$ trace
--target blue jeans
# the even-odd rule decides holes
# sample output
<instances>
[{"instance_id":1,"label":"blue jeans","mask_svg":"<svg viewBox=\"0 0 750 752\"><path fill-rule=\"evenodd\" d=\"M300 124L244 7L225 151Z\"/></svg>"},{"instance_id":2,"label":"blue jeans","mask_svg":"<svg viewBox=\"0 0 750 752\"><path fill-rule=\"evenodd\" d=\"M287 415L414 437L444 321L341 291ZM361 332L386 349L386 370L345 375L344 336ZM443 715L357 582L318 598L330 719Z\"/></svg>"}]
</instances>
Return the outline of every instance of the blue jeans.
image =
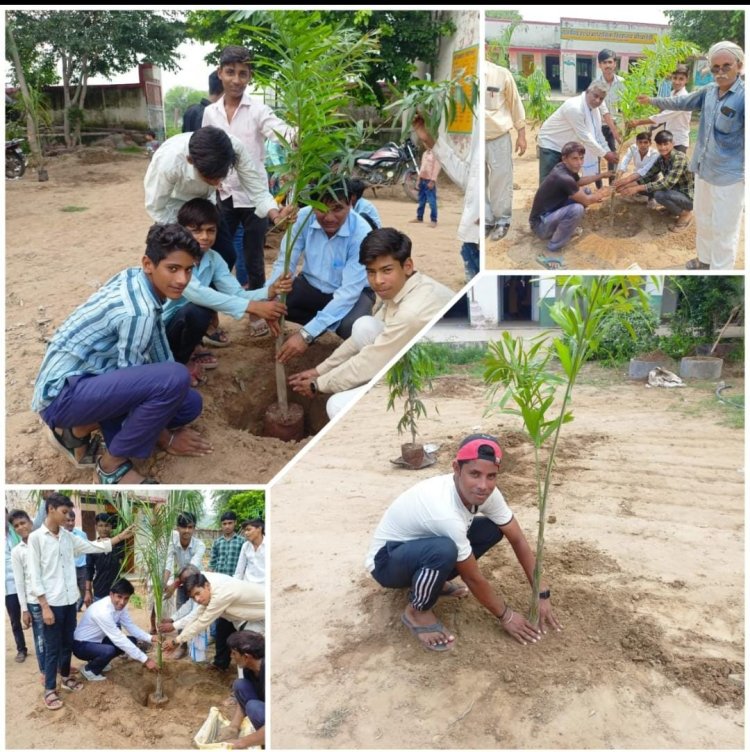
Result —
<instances>
[{"instance_id":1,"label":"blue jeans","mask_svg":"<svg viewBox=\"0 0 750 752\"><path fill-rule=\"evenodd\" d=\"M425 206L428 203L430 207L430 218L432 222L437 222L438 215L437 212L437 197L436 184L433 180L433 188L428 188L429 180L420 177L418 187L419 193L418 197L417 218L419 221L423 221Z\"/></svg>"},{"instance_id":2,"label":"blue jeans","mask_svg":"<svg viewBox=\"0 0 750 752\"><path fill-rule=\"evenodd\" d=\"M659 190L654 192L653 197L656 202L664 206L671 215L675 216L679 215L683 210L692 211L693 207L693 201L686 195L676 190Z\"/></svg>"},{"instance_id":3,"label":"blue jeans","mask_svg":"<svg viewBox=\"0 0 750 752\"><path fill-rule=\"evenodd\" d=\"M25 638L22 625L20 604L17 593L6 594L5 598L6 610L9 617L14 638L17 652L27 653L27 647L25 642Z\"/></svg>"},{"instance_id":4,"label":"blue jeans","mask_svg":"<svg viewBox=\"0 0 750 752\"><path fill-rule=\"evenodd\" d=\"M243 286L248 283L248 274L245 262L243 249L244 247L244 228L240 223L234 236L233 243L236 256L236 264L235 271L237 281Z\"/></svg>"},{"instance_id":5,"label":"blue jeans","mask_svg":"<svg viewBox=\"0 0 750 752\"><path fill-rule=\"evenodd\" d=\"M568 243L573 236L576 228L580 225L586 208L581 204L572 202L556 210L543 215L538 223L532 227L533 232L540 238L549 241L547 248L551 251L558 251Z\"/></svg>"},{"instance_id":6,"label":"blue jeans","mask_svg":"<svg viewBox=\"0 0 750 752\"><path fill-rule=\"evenodd\" d=\"M45 656L44 625L41 607L39 604L26 603L32 619L32 630L36 656L40 672L45 674Z\"/></svg>"},{"instance_id":7,"label":"blue jeans","mask_svg":"<svg viewBox=\"0 0 750 752\"><path fill-rule=\"evenodd\" d=\"M461 247L460 254L464 263L465 278L467 283L480 272L480 262L479 247L478 243L472 243L464 242Z\"/></svg>"},{"instance_id":8,"label":"blue jeans","mask_svg":"<svg viewBox=\"0 0 750 752\"><path fill-rule=\"evenodd\" d=\"M123 654L123 650L116 646L105 636L102 642L84 641L74 640L72 649L75 656L80 659L87 661L85 669L101 676L102 671L110 661L119 655ZM134 636L126 636L135 645L137 641Z\"/></svg>"},{"instance_id":9,"label":"blue jeans","mask_svg":"<svg viewBox=\"0 0 750 752\"><path fill-rule=\"evenodd\" d=\"M455 542L448 537L437 536L403 542L389 541L375 555L375 567L372 573L375 580L384 587L393 588L411 587L409 594L409 602L416 610L427 611L433 607L446 581L456 577L457 547ZM503 535L496 523L486 517L480 516L473 520L467 535L474 556L478 559L501 540Z\"/></svg>"},{"instance_id":10,"label":"blue jeans","mask_svg":"<svg viewBox=\"0 0 750 752\"><path fill-rule=\"evenodd\" d=\"M202 397L198 391L190 388L190 373L184 365L172 361L118 369L101 375L70 379L50 405L41 411L41 416L50 427L70 428L93 423L99 423L109 451L113 456L147 458L152 454L160 432L165 428L175 428L187 425L197 418L202 410Z\"/></svg>"},{"instance_id":11,"label":"blue jeans","mask_svg":"<svg viewBox=\"0 0 750 752\"><path fill-rule=\"evenodd\" d=\"M45 691L55 690L58 670L63 678L69 677L74 637L77 615L75 603L65 606L51 606L55 620L53 625L44 624L43 629L45 648Z\"/></svg>"},{"instance_id":12,"label":"blue jeans","mask_svg":"<svg viewBox=\"0 0 750 752\"><path fill-rule=\"evenodd\" d=\"M258 698L256 691L251 682L243 678L235 680L233 684L233 690L238 703L244 710L246 715L256 730L265 727L265 703Z\"/></svg>"}]
</instances>

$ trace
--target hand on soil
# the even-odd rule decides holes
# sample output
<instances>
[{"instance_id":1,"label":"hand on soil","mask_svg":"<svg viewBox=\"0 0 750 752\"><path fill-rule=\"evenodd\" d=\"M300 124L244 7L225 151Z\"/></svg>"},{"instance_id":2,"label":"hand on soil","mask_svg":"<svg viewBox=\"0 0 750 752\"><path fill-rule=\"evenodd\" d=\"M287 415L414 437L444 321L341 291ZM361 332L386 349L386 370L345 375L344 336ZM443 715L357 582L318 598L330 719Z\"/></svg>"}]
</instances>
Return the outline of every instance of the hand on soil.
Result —
<instances>
[{"instance_id":1,"label":"hand on soil","mask_svg":"<svg viewBox=\"0 0 750 752\"><path fill-rule=\"evenodd\" d=\"M212 445L208 442L196 431L190 428L184 428L179 430L175 431L174 439L168 451L171 454L179 456L204 456L212 453L213 449Z\"/></svg>"},{"instance_id":2,"label":"hand on soil","mask_svg":"<svg viewBox=\"0 0 750 752\"><path fill-rule=\"evenodd\" d=\"M541 639L541 633L529 622L517 612L513 612L511 619L502 625L505 630L518 641L522 644L535 643Z\"/></svg>"},{"instance_id":3,"label":"hand on soil","mask_svg":"<svg viewBox=\"0 0 750 752\"><path fill-rule=\"evenodd\" d=\"M280 363L284 364L293 358L304 353L308 346L304 341L299 333L295 333L289 337L279 351L277 359Z\"/></svg>"},{"instance_id":4,"label":"hand on soil","mask_svg":"<svg viewBox=\"0 0 750 752\"><path fill-rule=\"evenodd\" d=\"M547 599L540 599L539 604L539 622L542 632L546 634L546 625L558 631L562 631L562 627L553 613L550 601Z\"/></svg>"},{"instance_id":5,"label":"hand on soil","mask_svg":"<svg viewBox=\"0 0 750 752\"><path fill-rule=\"evenodd\" d=\"M144 664L147 669L152 670L157 670L158 668L156 662L149 658Z\"/></svg>"}]
</instances>

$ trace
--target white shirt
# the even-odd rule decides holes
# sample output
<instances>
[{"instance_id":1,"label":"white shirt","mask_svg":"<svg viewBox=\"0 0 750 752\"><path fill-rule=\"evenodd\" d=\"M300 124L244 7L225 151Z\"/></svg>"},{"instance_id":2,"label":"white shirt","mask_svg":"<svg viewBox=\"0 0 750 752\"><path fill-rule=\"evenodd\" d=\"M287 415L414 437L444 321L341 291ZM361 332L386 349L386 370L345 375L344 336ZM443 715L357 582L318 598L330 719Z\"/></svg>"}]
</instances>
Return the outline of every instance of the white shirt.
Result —
<instances>
[{"instance_id":1,"label":"white shirt","mask_svg":"<svg viewBox=\"0 0 750 752\"><path fill-rule=\"evenodd\" d=\"M235 572L233 577L249 582L261 584L265 583L265 557L266 547L264 538L257 550L249 540L242 547Z\"/></svg>"},{"instance_id":2,"label":"white shirt","mask_svg":"<svg viewBox=\"0 0 750 752\"><path fill-rule=\"evenodd\" d=\"M539 132L537 140L540 147L560 152L565 144L572 141L580 142L586 150L586 159L603 157L609 150L601 131L602 121L600 108L592 109L587 105L584 93L567 100L544 122Z\"/></svg>"},{"instance_id":3,"label":"white shirt","mask_svg":"<svg viewBox=\"0 0 750 752\"><path fill-rule=\"evenodd\" d=\"M224 101L224 96L204 109L202 126L214 126L238 138L246 148L257 169L265 175L265 139L278 140L275 133L280 133L289 143L294 138L296 131L275 114L270 107L251 98L245 91L230 124L227 117ZM231 173L219 188L222 201L232 195L234 208L255 206L248 194L243 191L236 173Z\"/></svg>"},{"instance_id":4,"label":"white shirt","mask_svg":"<svg viewBox=\"0 0 750 752\"><path fill-rule=\"evenodd\" d=\"M633 162L634 171L644 177L659 157L659 153L655 148L650 146L645 157L641 156L636 142L629 147L619 165L618 170L624 172L631 161Z\"/></svg>"},{"instance_id":5,"label":"white shirt","mask_svg":"<svg viewBox=\"0 0 750 752\"><path fill-rule=\"evenodd\" d=\"M79 595L76 573L75 558L82 553L100 554L112 552L111 538L94 542L80 538L60 527L57 537L43 524L28 537L28 561L31 572L31 586L29 593L36 598L44 596L49 606L64 606L77 603Z\"/></svg>"},{"instance_id":6,"label":"white shirt","mask_svg":"<svg viewBox=\"0 0 750 752\"><path fill-rule=\"evenodd\" d=\"M11 550L12 570L20 606L22 612L29 611L27 603L38 604L37 600L31 593L31 575L28 563L28 544L22 541Z\"/></svg>"},{"instance_id":7,"label":"white shirt","mask_svg":"<svg viewBox=\"0 0 750 752\"><path fill-rule=\"evenodd\" d=\"M131 635L142 641L151 642L151 635L140 628L133 622L126 607L119 611L115 607L110 597L108 596L93 603L86 610L75 630L74 637L75 641L101 643L106 636L113 644L135 660L144 663L148 660L148 656L130 641L121 631L122 627Z\"/></svg>"},{"instance_id":8,"label":"white shirt","mask_svg":"<svg viewBox=\"0 0 750 752\"><path fill-rule=\"evenodd\" d=\"M191 563L201 571L203 567L202 562L206 547L205 545L194 533L187 548L183 548L179 540L179 532L174 529L167 555L167 570L173 575L177 575L182 568Z\"/></svg>"},{"instance_id":9,"label":"white shirt","mask_svg":"<svg viewBox=\"0 0 750 752\"><path fill-rule=\"evenodd\" d=\"M469 510L463 503L456 488L454 477L452 473L423 480L403 493L391 504L382 517L374 534L365 562L367 569L373 572L375 555L389 541L402 542L431 537L447 537L455 541L458 550L457 561L461 562L469 558L473 552L466 533L478 511L500 526L508 524L514 516L497 487L482 505Z\"/></svg>"},{"instance_id":10,"label":"white shirt","mask_svg":"<svg viewBox=\"0 0 750 752\"><path fill-rule=\"evenodd\" d=\"M188 132L171 137L161 145L152 158L144 178L145 209L156 223L175 223L180 207L191 198L205 198L215 203L216 189L203 180L194 166L187 161L189 140L193 134ZM234 174L242 188L247 194L258 217L265 217L271 209L277 209L277 204L269 192L265 169L259 168L240 140L229 134L237 159L236 165L224 181Z\"/></svg>"},{"instance_id":11,"label":"white shirt","mask_svg":"<svg viewBox=\"0 0 750 752\"><path fill-rule=\"evenodd\" d=\"M175 639L177 643L187 643L195 636L208 629L213 621L221 617L233 622L236 627L243 622L263 620L265 616L265 586L256 583L244 582L228 576L217 573L203 573L209 582L211 589L211 597L207 606L199 605L194 618Z\"/></svg>"},{"instance_id":12,"label":"white shirt","mask_svg":"<svg viewBox=\"0 0 750 752\"><path fill-rule=\"evenodd\" d=\"M675 111L665 110L657 114L650 116L649 120L655 124L664 124L666 130L670 131L673 135L673 142L675 146L689 146L689 139L692 111ZM672 90L669 96L679 96L688 94L685 87L678 91Z\"/></svg>"},{"instance_id":13,"label":"white shirt","mask_svg":"<svg viewBox=\"0 0 750 752\"><path fill-rule=\"evenodd\" d=\"M480 176L480 151L479 126L476 116L473 121L472 135L468 159L461 158L454 148L446 134L441 134L433 147L434 152L445 172L454 183L464 191L464 206L457 233L458 239L466 243L479 243L479 202L480 190L483 190L483 180Z\"/></svg>"},{"instance_id":14,"label":"white shirt","mask_svg":"<svg viewBox=\"0 0 750 752\"><path fill-rule=\"evenodd\" d=\"M617 104L620 98L621 91L624 87L625 79L621 76L615 74L612 84L608 83L600 69L599 74L595 80L605 83L609 88L605 98L599 108L601 115L603 116L617 109Z\"/></svg>"}]
</instances>

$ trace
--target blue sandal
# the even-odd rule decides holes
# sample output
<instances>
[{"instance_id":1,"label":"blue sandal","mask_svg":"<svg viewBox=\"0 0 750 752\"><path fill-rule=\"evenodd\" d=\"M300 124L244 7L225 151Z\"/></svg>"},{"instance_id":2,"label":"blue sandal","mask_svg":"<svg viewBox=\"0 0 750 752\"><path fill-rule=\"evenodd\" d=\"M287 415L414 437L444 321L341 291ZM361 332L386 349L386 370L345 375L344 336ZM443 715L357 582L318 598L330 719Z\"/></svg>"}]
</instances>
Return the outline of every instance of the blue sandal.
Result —
<instances>
[{"instance_id":1,"label":"blue sandal","mask_svg":"<svg viewBox=\"0 0 750 752\"><path fill-rule=\"evenodd\" d=\"M121 480L129 471L134 469L133 463L128 459L111 472L104 471L101 467L99 458L96 463L96 473L100 484L110 485L119 484ZM146 477L138 483L142 484L156 484L160 483L155 478Z\"/></svg>"},{"instance_id":2,"label":"blue sandal","mask_svg":"<svg viewBox=\"0 0 750 752\"><path fill-rule=\"evenodd\" d=\"M61 435L53 428L49 428L48 439L51 445L56 449L75 467L79 469L89 469L96 464L97 458L103 448L103 441L98 437L91 434L82 438L76 437L70 428L63 428ZM76 457L75 448L87 447L84 454L80 459Z\"/></svg>"}]
</instances>

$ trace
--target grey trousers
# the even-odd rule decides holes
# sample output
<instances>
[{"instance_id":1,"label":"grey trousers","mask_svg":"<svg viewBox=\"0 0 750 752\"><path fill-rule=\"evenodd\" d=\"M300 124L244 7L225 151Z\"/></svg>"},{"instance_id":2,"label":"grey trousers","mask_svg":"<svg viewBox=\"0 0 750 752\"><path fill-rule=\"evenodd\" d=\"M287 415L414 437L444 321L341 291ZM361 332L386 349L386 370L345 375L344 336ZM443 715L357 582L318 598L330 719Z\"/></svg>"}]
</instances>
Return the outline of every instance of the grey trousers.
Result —
<instances>
[{"instance_id":1,"label":"grey trousers","mask_svg":"<svg viewBox=\"0 0 750 752\"><path fill-rule=\"evenodd\" d=\"M499 225L509 225L511 221L513 189L512 138L510 132L497 138L485 142L486 146L485 163L486 174L485 225L490 228Z\"/></svg>"}]
</instances>

